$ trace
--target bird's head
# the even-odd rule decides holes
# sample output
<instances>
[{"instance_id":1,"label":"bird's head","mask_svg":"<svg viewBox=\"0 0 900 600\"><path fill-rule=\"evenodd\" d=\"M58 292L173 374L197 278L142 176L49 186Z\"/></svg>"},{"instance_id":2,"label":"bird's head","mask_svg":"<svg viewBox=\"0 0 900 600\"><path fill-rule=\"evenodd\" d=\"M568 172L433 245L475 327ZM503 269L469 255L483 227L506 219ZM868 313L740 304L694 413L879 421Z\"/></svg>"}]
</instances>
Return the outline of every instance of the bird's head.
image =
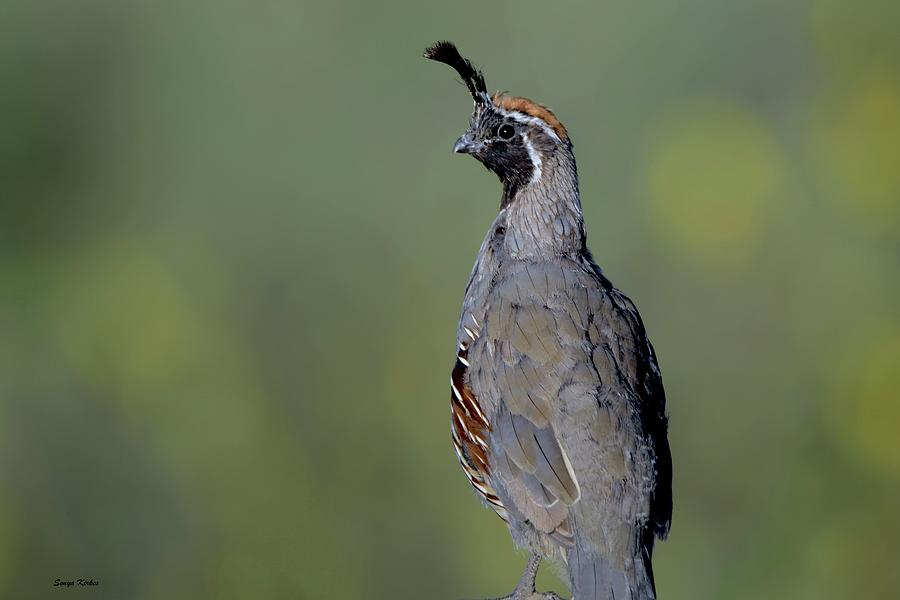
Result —
<instances>
[{"instance_id":1,"label":"bird's head","mask_svg":"<svg viewBox=\"0 0 900 600\"><path fill-rule=\"evenodd\" d=\"M474 100L474 109L468 130L454 143L453 152L470 154L498 176L504 186L504 199L509 200L522 190L539 182L547 171L565 159L573 164L571 145L565 127L548 108L526 98L511 96L504 93L488 94L483 75L471 62L461 56L454 44L447 41L438 41L424 51L425 58L447 64L456 70Z\"/></svg>"}]
</instances>

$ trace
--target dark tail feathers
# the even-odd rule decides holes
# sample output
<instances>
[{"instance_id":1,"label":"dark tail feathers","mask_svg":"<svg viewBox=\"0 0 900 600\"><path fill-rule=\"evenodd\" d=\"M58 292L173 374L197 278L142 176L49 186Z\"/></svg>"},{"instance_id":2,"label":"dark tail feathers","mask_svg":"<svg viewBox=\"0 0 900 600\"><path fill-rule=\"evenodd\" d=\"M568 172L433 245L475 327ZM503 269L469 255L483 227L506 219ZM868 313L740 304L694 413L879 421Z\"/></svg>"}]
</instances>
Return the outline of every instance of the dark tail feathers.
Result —
<instances>
[{"instance_id":1,"label":"dark tail feathers","mask_svg":"<svg viewBox=\"0 0 900 600\"><path fill-rule=\"evenodd\" d=\"M573 600L655 600L656 596L650 559L651 550L644 550L625 568L618 567L610 560L576 545L569 553L570 584L572 588Z\"/></svg>"}]
</instances>

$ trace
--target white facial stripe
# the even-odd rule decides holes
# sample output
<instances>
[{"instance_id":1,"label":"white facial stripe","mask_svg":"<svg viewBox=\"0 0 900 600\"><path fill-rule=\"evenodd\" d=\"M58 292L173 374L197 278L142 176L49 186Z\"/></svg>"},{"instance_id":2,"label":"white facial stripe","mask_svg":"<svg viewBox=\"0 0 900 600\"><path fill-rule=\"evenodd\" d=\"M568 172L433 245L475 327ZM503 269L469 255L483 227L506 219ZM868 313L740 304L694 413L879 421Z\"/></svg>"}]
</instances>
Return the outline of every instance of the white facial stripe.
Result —
<instances>
[{"instance_id":1,"label":"white facial stripe","mask_svg":"<svg viewBox=\"0 0 900 600\"><path fill-rule=\"evenodd\" d=\"M542 161L539 155L535 149L527 133L523 133L522 138L529 156L532 162L534 167L531 179L528 185L532 185L539 181L542 175Z\"/></svg>"},{"instance_id":2,"label":"white facial stripe","mask_svg":"<svg viewBox=\"0 0 900 600\"><path fill-rule=\"evenodd\" d=\"M508 111L499 107L495 107L500 114L522 124L527 124L537 126L544 130L545 133L557 142L561 141L555 130L540 118L525 114L518 111Z\"/></svg>"}]
</instances>

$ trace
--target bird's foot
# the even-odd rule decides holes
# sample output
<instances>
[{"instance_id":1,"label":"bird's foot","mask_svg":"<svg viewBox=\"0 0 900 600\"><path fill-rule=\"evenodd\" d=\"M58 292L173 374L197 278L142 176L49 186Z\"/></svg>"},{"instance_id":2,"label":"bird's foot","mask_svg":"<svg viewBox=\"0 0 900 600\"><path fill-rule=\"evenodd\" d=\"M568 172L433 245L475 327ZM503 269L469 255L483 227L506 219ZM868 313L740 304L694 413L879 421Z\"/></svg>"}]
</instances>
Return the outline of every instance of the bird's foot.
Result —
<instances>
[{"instance_id":1,"label":"bird's foot","mask_svg":"<svg viewBox=\"0 0 900 600\"><path fill-rule=\"evenodd\" d=\"M536 592L535 587L535 580L541 560L540 554L532 554L527 564L523 574L512 593L506 596L488 600L565 600L553 592Z\"/></svg>"}]
</instances>

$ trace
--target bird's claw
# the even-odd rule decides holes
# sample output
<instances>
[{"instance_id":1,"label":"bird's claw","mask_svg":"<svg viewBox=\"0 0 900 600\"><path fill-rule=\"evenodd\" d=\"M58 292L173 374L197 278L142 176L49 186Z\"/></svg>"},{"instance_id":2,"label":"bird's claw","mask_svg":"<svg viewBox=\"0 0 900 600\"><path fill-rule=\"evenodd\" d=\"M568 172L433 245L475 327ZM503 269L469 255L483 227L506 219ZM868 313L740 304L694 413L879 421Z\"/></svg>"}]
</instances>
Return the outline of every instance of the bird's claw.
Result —
<instances>
[{"instance_id":1,"label":"bird's claw","mask_svg":"<svg viewBox=\"0 0 900 600\"><path fill-rule=\"evenodd\" d=\"M533 554L529 559L523 574L512 593L506 596L500 598L488 599L489 600L565 600L553 592L536 592L535 587L535 581L541 558L539 554Z\"/></svg>"}]
</instances>

